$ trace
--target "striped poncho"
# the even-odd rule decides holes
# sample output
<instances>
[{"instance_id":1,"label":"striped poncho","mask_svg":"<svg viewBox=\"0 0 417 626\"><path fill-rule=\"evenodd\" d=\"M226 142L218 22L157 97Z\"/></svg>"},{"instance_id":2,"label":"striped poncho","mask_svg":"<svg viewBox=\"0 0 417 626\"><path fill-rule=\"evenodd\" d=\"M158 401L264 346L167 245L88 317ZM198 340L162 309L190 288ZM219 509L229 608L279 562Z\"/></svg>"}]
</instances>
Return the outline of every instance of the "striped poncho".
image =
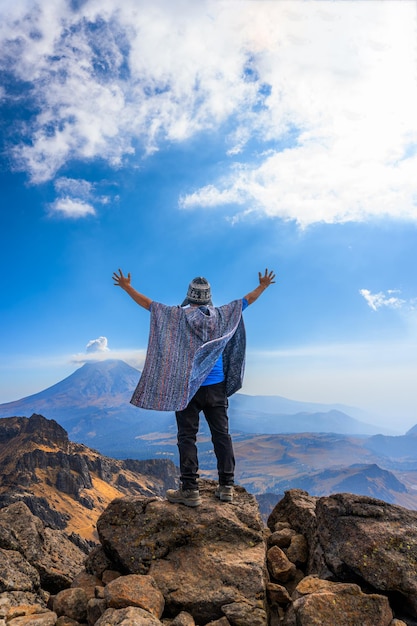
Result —
<instances>
[{"instance_id":1,"label":"striped poncho","mask_svg":"<svg viewBox=\"0 0 417 626\"><path fill-rule=\"evenodd\" d=\"M241 388L244 370L245 352L245 330L242 317L242 300L237 300L220 307L206 306L203 310L197 307L186 308L174 307L155 302L151 304L150 332L147 353L141 377L130 402L137 407L162 411L178 411L184 409L208 375L222 352L227 396L231 395Z\"/></svg>"}]
</instances>

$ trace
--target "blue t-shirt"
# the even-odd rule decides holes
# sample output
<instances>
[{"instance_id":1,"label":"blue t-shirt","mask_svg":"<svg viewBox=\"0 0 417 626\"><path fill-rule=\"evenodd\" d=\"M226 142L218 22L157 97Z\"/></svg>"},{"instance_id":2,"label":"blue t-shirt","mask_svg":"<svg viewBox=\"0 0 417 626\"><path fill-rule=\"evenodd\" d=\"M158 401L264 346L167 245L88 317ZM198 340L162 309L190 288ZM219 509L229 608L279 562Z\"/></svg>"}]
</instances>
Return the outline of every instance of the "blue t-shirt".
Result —
<instances>
[{"instance_id":1,"label":"blue t-shirt","mask_svg":"<svg viewBox=\"0 0 417 626\"><path fill-rule=\"evenodd\" d=\"M201 386L205 386L214 384L222 382L225 378L224 374L223 365L223 355L220 355L214 366L210 372L207 377L201 385ZM248 301L244 297L242 300L242 311L246 309L249 305Z\"/></svg>"}]
</instances>

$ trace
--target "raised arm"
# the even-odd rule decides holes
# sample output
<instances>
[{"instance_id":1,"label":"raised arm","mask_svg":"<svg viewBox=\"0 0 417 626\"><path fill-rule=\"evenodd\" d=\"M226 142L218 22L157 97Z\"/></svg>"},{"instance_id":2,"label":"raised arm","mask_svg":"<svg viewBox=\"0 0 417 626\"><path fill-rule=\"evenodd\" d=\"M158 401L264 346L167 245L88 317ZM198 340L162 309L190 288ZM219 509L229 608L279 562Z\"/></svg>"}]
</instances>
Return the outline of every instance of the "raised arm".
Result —
<instances>
[{"instance_id":1,"label":"raised arm","mask_svg":"<svg viewBox=\"0 0 417 626\"><path fill-rule=\"evenodd\" d=\"M120 287L138 304L145 309L149 310L152 302L148 297L136 291L131 285L131 276L129 272L126 278L122 272L119 268L118 272L120 273L114 272L113 275L114 285Z\"/></svg>"},{"instance_id":2,"label":"raised arm","mask_svg":"<svg viewBox=\"0 0 417 626\"><path fill-rule=\"evenodd\" d=\"M253 303L263 292L267 287L275 282L275 273L272 271L268 271L266 268L263 276L260 271L258 273L259 281L259 285L252 291L248 293L245 297L249 305Z\"/></svg>"}]
</instances>

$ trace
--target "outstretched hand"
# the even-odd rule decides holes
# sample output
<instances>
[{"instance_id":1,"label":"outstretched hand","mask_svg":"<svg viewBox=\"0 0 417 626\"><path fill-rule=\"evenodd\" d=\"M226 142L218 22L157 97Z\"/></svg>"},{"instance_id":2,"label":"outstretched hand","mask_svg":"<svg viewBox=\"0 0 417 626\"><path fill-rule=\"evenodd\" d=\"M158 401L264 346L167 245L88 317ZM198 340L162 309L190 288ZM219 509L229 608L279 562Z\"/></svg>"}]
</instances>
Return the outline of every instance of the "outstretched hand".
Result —
<instances>
[{"instance_id":1,"label":"outstretched hand","mask_svg":"<svg viewBox=\"0 0 417 626\"><path fill-rule=\"evenodd\" d=\"M120 269L118 270L119 274L116 272L113 273L114 286L118 286L122 288L122 289L126 289L126 287L129 287L131 283L131 276L130 271L127 276L127 277L123 275L122 270Z\"/></svg>"},{"instance_id":2,"label":"outstretched hand","mask_svg":"<svg viewBox=\"0 0 417 626\"><path fill-rule=\"evenodd\" d=\"M259 279L259 283L262 287L266 288L267 287L271 284L275 283L275 279L276 275L273 271L268 271L266 268L263 276L261 273L262 272L258 272Z\"/></svg>"}]
</instances>

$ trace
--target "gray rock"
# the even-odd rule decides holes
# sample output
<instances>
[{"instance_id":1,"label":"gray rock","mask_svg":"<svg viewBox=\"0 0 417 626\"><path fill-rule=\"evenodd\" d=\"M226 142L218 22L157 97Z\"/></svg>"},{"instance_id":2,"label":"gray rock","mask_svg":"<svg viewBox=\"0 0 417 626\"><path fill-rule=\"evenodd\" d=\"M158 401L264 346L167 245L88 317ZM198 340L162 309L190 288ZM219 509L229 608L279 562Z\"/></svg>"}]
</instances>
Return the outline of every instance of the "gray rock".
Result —
<instances>
[{"instance_id":1,"label":"gray rock","mask_svg":"<svg viewBox=\"0 0 417 626\"><path fill-rule=\"evenodd\" d=\"M34 516L23 502L18 502L0 510L0 526L10 529L19 547L19 551L32 566L36 568L40 576L42 588L53 593L69 586L73 577L83 568L85 554L70 541L65 536L62 532L45 527L40 519Z\"/></svg>"},{"instance_id":2,"label":"gray rock","mask_svg":"<svg viewBox=\"0 0 417 626\"><path fill-rule=\"evenodd\" d=\"M33 592L39 589L40 583L40 578L36 569L25 559L21 553L14 550L6 550L0 549L0 592L20 591L27 592Z\"/></svg>"}]
</instances>

